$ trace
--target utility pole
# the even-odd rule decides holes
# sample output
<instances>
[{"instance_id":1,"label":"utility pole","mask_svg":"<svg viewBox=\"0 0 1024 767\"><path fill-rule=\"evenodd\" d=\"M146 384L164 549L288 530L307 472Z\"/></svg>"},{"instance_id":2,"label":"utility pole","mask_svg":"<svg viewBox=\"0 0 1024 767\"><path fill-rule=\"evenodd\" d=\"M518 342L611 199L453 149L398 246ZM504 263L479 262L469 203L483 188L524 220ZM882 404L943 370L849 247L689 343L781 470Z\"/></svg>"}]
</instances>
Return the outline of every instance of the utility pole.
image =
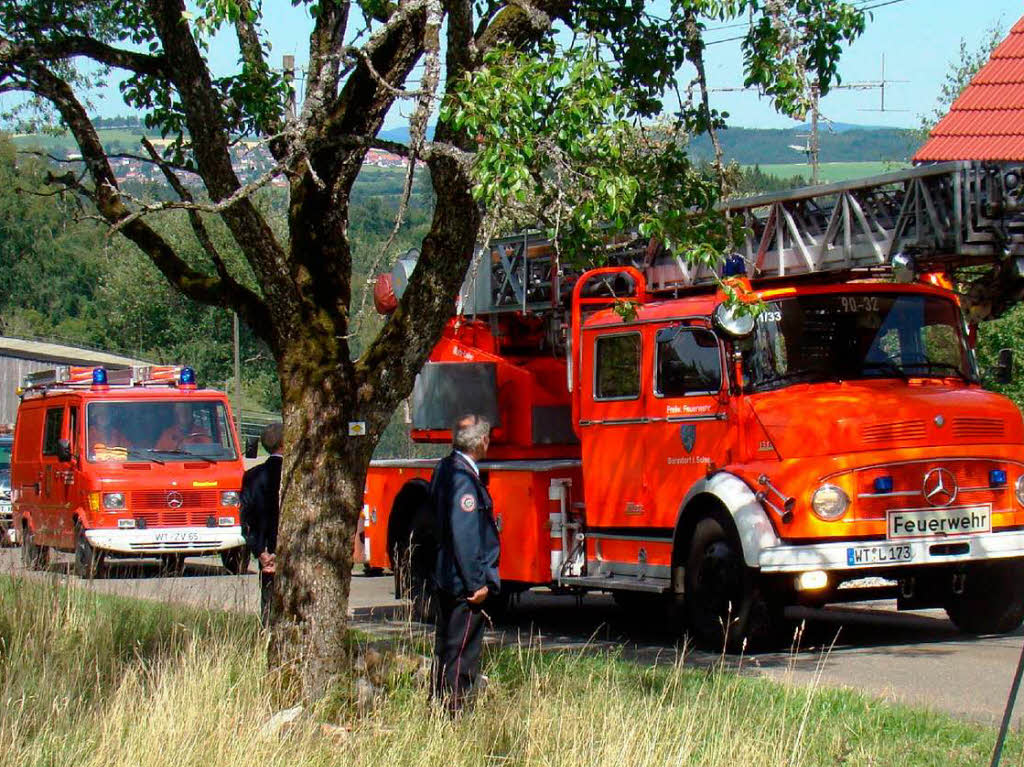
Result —
<instances>
[{"instance_id":1,"label":"utility pole","mask_svg":"<svg viewBox=\"0 0 1024 767\"><path fill-rule=\"evenodd\" d=\"M286 114L289 119L294 119L296 114L296 94L294 86L295 72L295 55L287 54L282 56L282 66L284 79L288 89L288 93L286 105Z\"/></svg>"},{"instance_id":2,"label":"utility pole","mask_svg":"<svg viewBox=\"0 0 1024 767\"><path fill-rule=\"evenodd\" d=\"M233 311L233 350L234 372L234 407L236 422L236 429L240 434L242 423L242 394L240 374L240 341L239 318L237 313Z\"/></svg>"},{"instance_id":3,"label":"utility pole","mask_svg":"<svg viewBox=\"0 0 1024 767\"><path fill-rule=\"evenodd\" d=\"M820 154L820 134L819 127L821 115L820 108L820 88L816 81L810 87L810 133L798 136L807 140L805 146L789 145L792 149L805 153L811 166L813 186L819 183ZM881 78L876 81L865 81L833 85L830 90L880 90L880 109L862 109L861 111L893 112L908 110L885 108L885 88L887 84L909 82L905 80L886 80L885 75L885 58L883 53L881 60ZM737 92L758 91L754 88L732 87L710 89L717 92Z\"/></svg>"}]
</instances>

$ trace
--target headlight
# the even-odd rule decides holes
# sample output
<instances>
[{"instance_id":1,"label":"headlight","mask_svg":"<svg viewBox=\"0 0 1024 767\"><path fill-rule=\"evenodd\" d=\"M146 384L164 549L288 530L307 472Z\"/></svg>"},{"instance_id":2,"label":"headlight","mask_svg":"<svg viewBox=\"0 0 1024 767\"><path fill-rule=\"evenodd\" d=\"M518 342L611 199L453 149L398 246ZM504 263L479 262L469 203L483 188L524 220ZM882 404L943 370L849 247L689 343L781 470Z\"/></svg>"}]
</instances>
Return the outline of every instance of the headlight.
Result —
<instances>
[{"instance_id":1,"label":"headlight","mask_svg":"<svg viewBox=\"0 0 1024 767\"><path fill-rule=\"evenodd\" d=\"M104 509L109 510L123 510L125 507L125 498L123 493L117 492L115 493L103 493L102 500Z\"/></svg>"},{"instance_id":2,"label":"headlight","mask_svg":"<svg viewBox=\"0 0 1024 767\"><path fill-rule=\"evenodd\" d=\"M843 490L833 485L827 484L818 488L812 496L811 506L815 514L823 520L832 521L841 517L846 511L849 505L849 499Z\"/></svg>"},{"instance_id":3,"label":"headlight","mask_svg":"<svg viewBox=\"0 0 1024 767\"><path fill-rule=\"evenodd\" d=\"M755 317L749 314L737 314L732 307L722 302L714 311L713 317L715 325L724 332L733 337L741 337L749 335L755 328Z\"/></svg>"},{"instance_id":4,"label":"headlight","mask_svg":"<svg viewBox=\"0 0 1024 767\"><path fill-rule=\"evenodd\" d=\"M240 506L240 494L236 491L223 491L221 494L221 506L236 507Z\"/></svg>"},{"instance_id":5,"label":"headlight","mask_svg":"<svg viewBox=\"0 0 1024 767\"><path fill-rule=\"evenodd\" d=\"M1024 473L1017 478L1015 485L1015 493L1019 503L1024 504Z\"/></svg>"}]
</instances>

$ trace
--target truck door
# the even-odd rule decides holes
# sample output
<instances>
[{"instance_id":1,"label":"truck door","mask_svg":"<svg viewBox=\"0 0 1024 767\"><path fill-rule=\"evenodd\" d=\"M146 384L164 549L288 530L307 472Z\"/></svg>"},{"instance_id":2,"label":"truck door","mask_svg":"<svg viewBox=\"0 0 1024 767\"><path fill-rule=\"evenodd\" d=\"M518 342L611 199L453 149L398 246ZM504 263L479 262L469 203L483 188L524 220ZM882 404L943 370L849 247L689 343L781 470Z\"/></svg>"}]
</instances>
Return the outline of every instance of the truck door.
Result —
<instances>
[{"instance_id":1,"label":"truck door","mask_svg":"<svg viewBox=\"0 0 1024 767\"><path fill-rule=\"evenodd\" d=\"M731 462L729 409L727 397L723 394L723 352L720 342L713 331L704 326L679 323L658 329L654 338L652 387L646 392L646 412L649 421L645 442L645 481L651 492L653 507L649 524L658 527L674 526L683 499L693 484L706 475L710 467L720 467Z\"/></svg>"},{"instance_id":2,"label":"truck door","mask_svg":"<svg viewBox=\"0 0 1024 767\"><path fill-rule=\"evenodd\" d=\"M70 465L60 462L58 456L58 441L66 436L66 409L64 404L46 407L43 429L41 457L37 479L39 486L39 511L41 526L40 542L49 545L66 547L71 539L67 528L71 525L70 514L65 513L67 504L67 486L64 480L64 470L70 470Z\"/></svg>"},{"instance_id":3,"label":"truck door","mask_svg":"<svg viewBox=\"0 0 1024 767\"><path fill-rule=\"evenodd\" d=\"M599 533L601 528L615 528L630 524L639 517L644 501L642 462L645 431L643 405L643 371L648 366L642 366L643 340L640 330L624 330L620 325L604 331L584 332L582 339L581 399L580 420L588 531Z\"/></svg>"}]
</instances>

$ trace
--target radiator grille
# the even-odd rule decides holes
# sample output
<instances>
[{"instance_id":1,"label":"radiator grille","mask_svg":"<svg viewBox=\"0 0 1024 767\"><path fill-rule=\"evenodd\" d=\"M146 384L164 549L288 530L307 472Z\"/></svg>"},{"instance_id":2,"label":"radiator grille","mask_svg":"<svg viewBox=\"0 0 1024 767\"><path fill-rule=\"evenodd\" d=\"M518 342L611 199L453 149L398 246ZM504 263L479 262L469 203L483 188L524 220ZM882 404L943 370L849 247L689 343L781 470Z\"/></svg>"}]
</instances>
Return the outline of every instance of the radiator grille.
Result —
<instances>
[{"instance_id":1,"label":"radiator grille","mask_svg":"<svg viewBox=\"0 0 1024 767\"><path fill-rule=\"evenodd\" d=\"M216 490L172 490L139 491L132 493L130 500L132 509L144 509L165 510L170 508L168 501L168 495L173 493L181 497L181 504L177 510L204 509L216 509L218 499Z\"/></svg>"},{"instance_id":2,"label":"radiator grille","mask_svg":"<svg viewBox=\"0 0 1024 767\"><path fill-rule=\"evenodd\" d=\"M1005 424L1001 419L961 417L953 419L953 433L955 437L966 439L979 438L1000 438L1005 437Z\"/></svg>"},{"instance_id":3,"label":"radiator grille","mask_svg":"<svg viewBox=\"0 0 1024 767\"><path fill-rule=\"evenodd\" d=\"M926 438L926 429L925 422L920 420L909 420L896 422L869 425L862 428L862 437L866 443L887 443L918 440Z\"/></svg>"},{"instance_id":4,"label":"radiator grille","mask_svg":"<svg viewBox=\"0 0 1024 767\"><path fill-rule=\"evenodd\" d=\"M129 510L133 518L145 520L146 527L164 527L207 526L209 516L215 516L218 508L218 490L184 490L178 491L172 490L138 491L131 494ZM174 494L174 500L180 495L181 507L171 508L168 504L168 494Z\"/></svg>"}]
</instances>

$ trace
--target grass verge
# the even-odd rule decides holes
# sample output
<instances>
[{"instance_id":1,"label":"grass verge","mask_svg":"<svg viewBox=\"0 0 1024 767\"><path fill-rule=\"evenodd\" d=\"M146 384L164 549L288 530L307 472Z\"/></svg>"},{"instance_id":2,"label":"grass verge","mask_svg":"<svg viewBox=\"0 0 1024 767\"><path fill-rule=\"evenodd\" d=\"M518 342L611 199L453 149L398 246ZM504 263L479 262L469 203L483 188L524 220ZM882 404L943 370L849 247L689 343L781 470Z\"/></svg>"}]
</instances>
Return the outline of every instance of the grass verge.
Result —
<instances>
[{"instance_id":1,"label":"grass verge","mask_svg":"<svg viewBox=\"0 0 1024 767\"><path fill-rule=\"evenodd\" d=\"M264 726L274 713L296 703L290 691L266 676L262 641L255 618L103 595L54 583L0 576L0 754L4 765L216 765L364 765L368 767L532 765L702 765L787 765L974 765L987 763L995 730L912 708L888 705L850 691L785 685L717 670L687 669L685 663L645 668L605 652L541 652L534 648L490 648L484 663L491 682L475 710L454 723L434 714L425 703L425 678L415 656L420 649L412 637L386 648L378 670L385 683L374 708L357 714L353 685L345 681L318 710L273 733ZM1013 736L1003 757L1006 766L1022 763L1021 737ZM354 638L357 653L367 639Z\"/></svg>"}]
</instances>

